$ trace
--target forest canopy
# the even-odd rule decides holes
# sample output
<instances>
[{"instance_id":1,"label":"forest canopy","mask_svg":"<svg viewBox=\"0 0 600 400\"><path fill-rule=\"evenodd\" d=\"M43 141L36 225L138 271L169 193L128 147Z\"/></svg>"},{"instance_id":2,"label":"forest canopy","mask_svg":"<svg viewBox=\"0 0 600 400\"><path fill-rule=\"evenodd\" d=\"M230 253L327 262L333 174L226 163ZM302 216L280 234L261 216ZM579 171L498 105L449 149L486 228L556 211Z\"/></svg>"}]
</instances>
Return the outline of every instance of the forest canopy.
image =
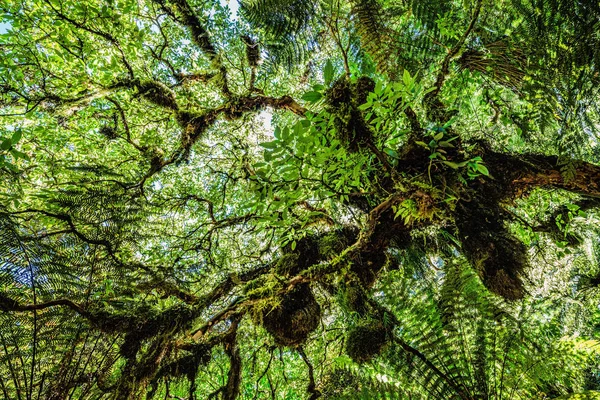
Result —
<instances>
[{"instance_id":1,"label":"forest canopy","mask_svg":"<svg viewBox=\"0 0 600 400\"><path fill-rule=\"evenodd\" d=\"M600 3L591 0L6 0L0 4L0 179L0 397L10 400L133 399L600 399Z\"/></svg>"}]
</instances>

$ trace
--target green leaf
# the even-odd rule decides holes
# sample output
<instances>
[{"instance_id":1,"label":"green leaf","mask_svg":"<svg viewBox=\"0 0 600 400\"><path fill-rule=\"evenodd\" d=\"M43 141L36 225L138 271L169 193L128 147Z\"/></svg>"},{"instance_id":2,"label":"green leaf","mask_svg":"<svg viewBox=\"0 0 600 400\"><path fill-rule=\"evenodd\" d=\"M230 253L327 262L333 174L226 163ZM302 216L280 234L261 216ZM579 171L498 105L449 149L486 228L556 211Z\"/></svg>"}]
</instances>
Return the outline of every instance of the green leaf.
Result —
<instances>
[{"instance_id":1,"label":"green leaf","mask_svg":"<svg viewBox=\"0 0 600 400\"><path fill-rule=\"evenodd\" d=\"M452 124L453 124L456 119L456 116L454 116L442 126L443 129L447 128Z\"/></svg>"},{"instance_id":2,"label":"green leaf","mask_svg":"<svg viewBox=\"0 0 600 400\"><path fill-rule=\"evenodd\" d=\"M335 72L334 67L330 59L328 59L325 65L325 67L323 71L323 75L325 83L325 85L329 85L332 82L333 78Z\"/></svg>"},{"instance_id":3,"label":"green leaf","mask_svg":"<svg viewBox=\"0 0 600 400\"><path fill-rule=\"evenodd\" d=\"M570 203L568 203L564 206L566 206L568 210L575 212L576 211L580 208L578 205Z\"/></svg>"},{"instance_id":4,"label":"green leaf","mask_svg":"<svg viewBox=\"0 0 600 400\"><path fill-rule=\"evenodd\" d=\"M437 144L441 147L446 148L454 148L455 146L447 141L441 141Z\"/></svg>"},{"instance_id":5,"label":"green leaf","mask_svg":"<svg viewBox=\"0 0 600 400\"><path fill-rule=\"evenodd\" d=\"M486 166L478 163L478 164L475 165L478 167L476 167L479 172L486 176L489 176L489 172Z\"/></svg>"},{"instance_id":6,"label":"green leaf","mask_svg":"<svg viewBox=\"0 0 600 400\"><path fill-rule=\"evenodd\" d=\"M399 156L398 153L394 150L389 148L385 148L384 151L387 154L391 157L396 158L400 157Z\"/></svg>"},{"instance_id":7,"label":"green leaf","mask_svg":"<svg viewBox=\"0 0 600 400\"><path fill-rule=\"evenodd\" d=\"M12 142L11 139L7 138L0 144L0 149L3 150L7 150L12 146Z\"/></svg>"},{"instance_id":8,"label":"green leaf","mask_svg":"<svg viewBox=\"0 0 600 400\"><path fill-rule=\"evenodd\" d=\"M314 91L309 91L302 96L302 100L303 100L314 103L318 101L323 97L322 93Z\"/></svg>"},{"instance_id":9,"label":"green leaf","mask_svg":"<svg viewBox=\"0 0 600 400\"><path fill-rule=\"evenodd\" d=\"M383 89L383 85L381 81L378 81L376 84L374 91L375 94L377 95L381 95Z\"/></svg>"},{"instance_id":10,"label":"green leaf","mask_svg":"<svg viewBox=\"0 0 600 400\"><path fill-rule=\"evenodd\" d=\"M410 74L406 68L403 73L403 83L408 87L412 85L413 80Z\"/></svg>"},{"instance_id":11,"label":"green leaf","mask_svg":"<svg viewBox=\"0 0 600 400\"><path fill-rule=\"evenodd\" d=\"M444 134L445 133L441 132L439 133L434 136L434 140L437 141L441 140L443 138Z\"/></svg>"},{"instance_id":12,"label":"green leaf","mask_svg":"<svg viewBox=\"0 0 600 400\"><path fill-rule=\"evenodd\" d=\"M273 141L269 142L264 142L260 143L260 146L267 149L275 149L279 147L277 141Z\"/></svg>"},{"instance_id":13,"label":"green leaf","mask_svg":"<svg viewBox=\"0 0 600 400\"><path fill-rule=\"evenodd\" d=\"M30 157L26 154L15 149L11 149L10 152L15 158L20 158L24 160L29 161L30 159Z\"/></svg>"},{"instance_id":14,"label":"green leaf","mask_svg":"<svg viewBox=\"0 0 600 400\"><path fill-rule=\"evenodd\" d=\"M457 169L459 169L459 164L454 162L448 161L443 161L441 162L448 166L456 170Z\"/></svg>"},{"instance_id":15,"label":"green leaf","mask_svg":"<svg viewBox=\"0 0 600 400\"><path fill-rule=\"evenodd\" d=\"M301 137L304 130L303 124L301 122L297 122L295 125L294 123L293 132L294 137L298 138ZM289 139L289 128L288 131L288 135L284 135L284 141L286 141Z\"/></svg>"},{"instance_id":16,"label":"green leaf","mask_svg":"<svg viewBox=\"0 0 600 400\"><path fill-rule=\"evenodd\" d=\"M17 129L13 134L11 140L11 141L13 145L19 142L22 136L22 132L21 129Z\"/></svg>"}]
</instances>

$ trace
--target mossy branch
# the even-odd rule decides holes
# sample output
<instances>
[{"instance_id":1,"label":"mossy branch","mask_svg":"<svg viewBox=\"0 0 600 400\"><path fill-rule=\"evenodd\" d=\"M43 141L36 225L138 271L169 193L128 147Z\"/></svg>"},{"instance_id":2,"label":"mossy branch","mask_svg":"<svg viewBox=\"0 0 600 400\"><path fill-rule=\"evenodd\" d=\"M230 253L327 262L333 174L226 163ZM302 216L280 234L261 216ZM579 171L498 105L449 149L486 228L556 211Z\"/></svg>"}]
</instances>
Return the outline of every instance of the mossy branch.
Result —
<instances>
[{"instance_id":1,"label":"mossy branch","mask_svg":"<svg viewBox=\"0 0 600 400\"><path fill-rule=\"evenodd\" d=\"M186 0L172 0L176 8L176 13L167 6L164 0L154 0L170 15L174 17L178 13L180 17L177 21L181 23L190 30L192 40L204 53L208 57L215 69L219 71L220 78L219 81L221 91L224 96L228 98L232 96L228 83L227 70L223 64L217 49L212 42L208 32L190 5Z\"/></svg>"}]
</instances>

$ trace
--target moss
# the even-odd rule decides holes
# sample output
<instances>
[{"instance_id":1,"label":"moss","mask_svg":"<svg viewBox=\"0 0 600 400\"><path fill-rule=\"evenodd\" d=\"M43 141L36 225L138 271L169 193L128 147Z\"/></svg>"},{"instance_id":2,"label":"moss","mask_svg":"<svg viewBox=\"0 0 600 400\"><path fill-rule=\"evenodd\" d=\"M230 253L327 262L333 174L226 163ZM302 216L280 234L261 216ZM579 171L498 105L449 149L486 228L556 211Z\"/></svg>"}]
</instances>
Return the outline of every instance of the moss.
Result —
<instances>
[{"instance_id":1,"label":"moss","mask_svg":"<svg viewBox=\"0 0 600 400\"><path fill-rule=\"evenodd\" d=\"M326 104L332 107L337 108L346 104L350 104L352 97L352 91L350 83L347 78L344 76L337 80L329 87L325 93Z\"/></svg>"},{"instance_id":2,"label":"moss","mask_svg":"<svg viewBox=\"0 0 600 400\"><path fill-rule=\"evenodd\" d=\"M350 329L347 334L345 352L351 359L358 363L363 363L367 362L380 353L388 341L388 334L382 322L371 320L365 320L360 324Z\"/></svg>"},{"instance_id":3,"label":"moss","mask_svg":"<svg viewBox=\"0 0 600 400\"><path fill-rule=\"evenodd\" d=\"M354 86L355 100L357 105L361 105L366 103L369 94L375 90L375 82L371 78L364 76L360 76Z\"/></svg>"},{"instance_id":4,"label":"moss","mask_svg":"<svg viewBox=\"0 0 600 400\"><path fill-rule=\"evenodd\" d=\"M157 375L157 379L166 376L172 376L176 377L185 376L191 379L197 375L197 372L200 366L205 366L211 361L212 353L212 348L210 345L202 343L192 344L186 352L187 354L180 357L162 367Z\"/></svg>"},{"instance_id":5,"label":"moss","mask_svg":"<svg viewBox=\"0 0 600 400\"><path fill-rule=\"evenodd\" d=\"M106 307L98 307L94 309L88 310L88 318L93 326L107 333L125 333L124 341L121 347L121 354L127 358L135 357L141 346L142 342L162 334L169 334L189 328L196 316L195 312L190 306L181 304L160 312L145 305L141 305L125 310L110 310Z\"/></svg>"},{"instance_id":6,"label":"moss","mask_svg":"<svg viewBox=\"0 0 600 400\"><path fill-rule=\"evenodd\" d=\"M355 312L362 316L366 316L368 314L370 309L368 305L367 296L364 289L357 283L351 283L346 286L343 292L342 300L344 307L351 311Z\"/></svg>"},{"instance_id":7,"label":"moss","mask_svg":"<svg viewBox=\"0 0 600 400\"><path fill-rule=\"evenodd\" d=\"M320 256L325 259L331 259L340 254L345 249L357 240L359 232L357 228L349 226L344 228L332 231L327 233L320 238L318 242L318 251Z\"/></svg>"},{"instance_id":8,"label":"moss","mask_svg":"<svg viewBox=\"0 0 600 400\"><path fill-rule=\"evenodd\" d=\"M296 241L296 246L293 251L290 243L281 249L283 253L278 259L275 264L275 272L280 275L290 277L298 274L312 266L314 266L325 260L331 260L349 246L357 240L359 230L354 227L345 227L322 234L318 234L308 235Z\"/></svg>"},{"instance_id":9,"label":"moss","mask_svg":"<svg viewBox=\"0 0 600 400\"><path fill-rule=\"evenodd\" d=\"M299 272L300 254L296 252L292 253L285 253L277 259L275 266L275 272L280 275L285 276L291 276L296 273Z\"/></svg>"},{"instance_id":10,"label":"moss","mask_svg":"<svg viewBox=\"0 0 600 400\"><path fill-rule=\"evenodd\" d=\"M507 217L498 202L498 198L493 196L494 190L488 190L475 197L470 203L461 203L457 208L455 218L459 238L462 243L462 251L480 276L485 286L494 293L499 295L508 300L516 300L524 297L524 291L521 275L529 266L529 259L526 246L512 235L505 226L504 221Z\"/></svg>"},{"instance_id":11,"label":"moss","mask_svg":"<svg viewBox=\"0 0 600 400\"><path fill-rule=\"evenodd\" d=\"M242 35L241 38L246 46L246 57L248 62L251 67L257 67L259 63L260 59L260 49L257 43L250 36L246 35Z\"/></svg>"},{"instance_id":12,"label":"moss","mask_svg":"<svg viewBox=\"0 0 600 400\"><path fill-rule=\"evenodd\" d=\"M328 111L335 115L334 123L336 136L349 152L356 152L368 145L373 141L371 132L365 121L361 111L357 107L364 102L371 86L372 81L368 78L360 78L356 84L351 84L346 77L342 77L333 83L329 89L325 93L326 104L328 105Z\"/></svg>"},{"instance_id":13,"label":"moss","mask_svg":"<svg viewBox=\"0 0 600 400\"><path fill-rule=\"evenodd\" d=\"M275 292L281 288L281 278L276 275L272 274L267 274L248 283L244 288L244 292L249 299L259 299L268 300Z\"/></svg>"},{"instance_id":14,"label":"moss","mask_svg":"<svg viewBox=\"0 0 600 400\"><path fill-rule=\"evenodd\" d=\"M99 133L106 137L109 140L113 140L118 138L118 134L115 128L114 127L106 126L102 126L99 131Z\"/></svg>"},{"instance_id":15,"label":"moss","mask_svg":"<svg viewBox=\"0 0 600 400\"><path fill-rule=\"evenodd\" d=\"M177 110L178 108L176 101L174 92L163 84L159 82L155 81L143 81L138 84L138 89L140 93L144 98L153 103L162 107L168 108L173 110Z\"/></svg>"},{"instance_id":16,"label":"moss","mask_svg":"<svg viewBox=\"0 0 600 400\"><path fill-rule=\"evenodd\" d=\"M316 235L308 235L296 241L296 246L293 251L290 244L286 245L283 249L284 254L293 254L297 255L297 261L294 267L289 269L289 276L296 275L310 266L319 262L320 258Z\"/></svg>"},{"instance_id":17,"label":"moss","mask_svg":"<svg viewBox=\"0 0 600 400\"><path fill-rule=\"evenodd\" d=\"M321 318L321 308L315 298L309 285L307 284L300 284L282 296L281 301L279 305L269 310L260 310L260 324L271 334L274 339L276 344L280 346L296 346L305 342L311 332L317 328Z\"/></svg>"},{"instance_id":18,"label":"moss","mask_svg":"<svg viewBox=\"0 0 600 400\"><path fill-rule=\"evenodd\" d=\"M4 311L5 312L12 311L18 308L19 307L19 303L13 299L1 293L0 294L0 310Z\"/></svg>"},{"instance_id":19,"label":"moss","mask_svg":"<svg viewBox=\"0 0 600 400\"><path fill-rule=\"evenodd\" d=\"M184 130L182 137L182 146L187 149L193 142L202 136L212 121L202 114L186 111L179 111L176 116L178 122Z\"/></svg>"},{"instance_id":20,"label":"moss","mask_svg":"<svg viewBox=\"0 0 600 400\"><path fill-rule=\"evenodd\" d=\"M352 264L350 269L359 279L362 286L366 288L371 288L377 279L379 273L387 263L387 256L384 251L374 251L372 252L362 252Z\"/></svg>"}]
</instances>

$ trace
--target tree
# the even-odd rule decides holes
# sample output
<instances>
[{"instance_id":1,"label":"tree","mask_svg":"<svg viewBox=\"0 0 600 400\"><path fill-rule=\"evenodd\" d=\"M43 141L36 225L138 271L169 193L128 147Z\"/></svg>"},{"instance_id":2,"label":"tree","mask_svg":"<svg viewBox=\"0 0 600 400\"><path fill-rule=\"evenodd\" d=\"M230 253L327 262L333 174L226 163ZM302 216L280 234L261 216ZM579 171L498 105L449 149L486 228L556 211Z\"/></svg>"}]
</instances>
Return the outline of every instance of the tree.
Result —
<instances>
[{"instance_id":1,"label":"tree","mask_svg":"<svg viewBox=\"0 0 600 400\"><path fill-rule=\"evenodd\" d=\"M187 0L8 0L0 9L9 29L0 39L2 134L0 141L0 286L1 330L0 387L6 399L271 398L532 399L594 397L598 388L598 210L600 194L598 83L600 6L594 1L540 0L482 1L300 0L247 0L234 12L220 2Z\"/></svg>"}]
</instances>

